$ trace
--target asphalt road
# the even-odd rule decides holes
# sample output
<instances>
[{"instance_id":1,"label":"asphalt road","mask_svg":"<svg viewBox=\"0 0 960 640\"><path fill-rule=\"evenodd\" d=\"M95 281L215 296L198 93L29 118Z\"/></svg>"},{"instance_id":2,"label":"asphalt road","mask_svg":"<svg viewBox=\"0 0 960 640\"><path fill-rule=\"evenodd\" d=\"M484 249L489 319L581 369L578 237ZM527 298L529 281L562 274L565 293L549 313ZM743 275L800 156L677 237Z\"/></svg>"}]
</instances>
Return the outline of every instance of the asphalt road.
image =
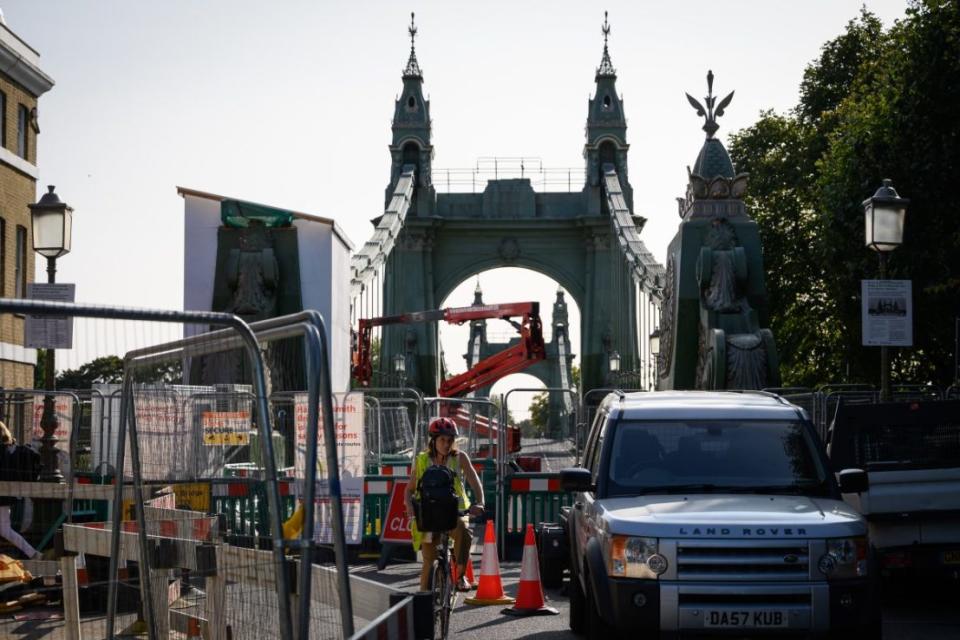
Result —
<instances>
[{"instance_id":1,"label":"asphalt road","mask_svg":"<svg viewBox=\"0 0 960 640\"><path fill-rule=\"evenodd\" d=\"M884 640L955 640L960 637L960 586L907 584L888 585L883 611ZM463 604L461 597L453 614L451 625L452 636L482 640L515 640L519 638L531 638L535 640L572 640L579 637L570 631L568 625L569 602L563 589L546 590L547 604L558 609L559 615L517 618L501 614L502 606L475 607ZM403 590L417 590L419 565L412 563L390 565L384 572L377 572L374 566L358 567L354 572L369 578L390 584ZM507 595L515 596L520 569L518 563L501 563L501 578ZM479 560L474 558L475 570L479 568Z\"/></svg>"},{"instance_id":2,"label":"asphalt road","mask_svg":"<svg viewBox=\"0 0 960 640\"><path fill-rule=\"evenodd\" d=\"M888 584L883 613L884 640L954 640L960 637L960 588L956 585L924 585L912 583ZM558 609L558 615L522 618L516 618L502 614L503 606L474 607L464 604L461 593L451 623L452 637L474 640L515 640L519 638L531 638L535 640L578 639L568 628L569 602L563 589L546 590L547 604ZM61 614L54 620L14 621L12 615L0 616L0 640L62 640L65 636ZM419 563L392 564L380 573L374 565L359 565L352 568L352 573L407 591L417 591L418 585ZM501 576L506 594L515 596L520 572L519 563L501 563ZM85 638L103 638L103 618L85 619L83 626ZM234 615L260 616L265 612L257 606L243 606L243 613L234 610ZM262 626L261 633L249 637L265 638L274 637ZM123 628L133 617L122 616L123 620L119 627ZM475 570L479 568L479 557L474 557ZM265 597L273 596L272 590Z\"/></svg>"}]
</instances>

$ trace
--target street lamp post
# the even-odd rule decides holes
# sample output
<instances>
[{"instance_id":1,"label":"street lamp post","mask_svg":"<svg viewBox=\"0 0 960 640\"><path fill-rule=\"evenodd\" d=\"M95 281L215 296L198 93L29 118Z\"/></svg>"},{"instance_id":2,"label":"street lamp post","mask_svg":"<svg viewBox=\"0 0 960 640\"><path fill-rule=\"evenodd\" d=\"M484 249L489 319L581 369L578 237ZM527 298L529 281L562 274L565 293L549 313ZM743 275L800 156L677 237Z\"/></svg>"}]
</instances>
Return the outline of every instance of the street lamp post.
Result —
<instances>
[{"instance_id":1,"label":"street lamp post","mask_svg":"<svg viewBox=\"0 0 960 640\"><path fill-rule=\"evenodd\" d=\"M661 335L660 329L656 328L649 336L649 349L652 359L652 383L651 385L654 390L656 389L656 377L658 376L659 368L660 341Z\"/></svg>"},{"instance_id":2,"label":"street lamp post","mask_svg":"<svg viewBox=\"0 0 960 640\"><path fill-rule=\"evenodd\" d=\"M880 280L886 280L887 254L902 244L906 210L910 199L901 198L893 187L891 179L884 179L882 185L871 198L866 199L862 204L865 217L865 245L878 253ZM890 402L890 379L888 347L882 344L880 353L881 363L881 387L880 398L881 402Z\"/></svg>"},{"instance_id":3,"label":"street lamp post","mask_svg":"<svg viewBox=\"0 0 960 640\"><path fill-rule=\"evenodd\" d=\"M399 382L399 387L404 387L406 383L405 374L406 373L405 368L406 358L403 353L398 353L393 356L393 368Z\"/></svg>"},{"instance_id":4,"label":"street lamp post","mask_svg":"<svg viewBox=\"0 0 960 640\"><path fill-rule=\"evenodd\" d=\"M615 350L611 350L608 354L609 383L615 383L618 374L620 370L621 362L620 354Z\"/></svg>"},{"instance_id":5,"label":"street lamp post","mask_svg":"<svg viewBox=\"0 0 960 640\"><path fill-rule=\"evenodd\" d=\"M56 259L70 252L71 248L72 222L73 209L59 199L54 192L55 187L51 185L38 203L28 205L31 212L34 251L47 259L47 282L53 284L56 280ZM59 468L56 431L59 425L55 409L55 397L49 393L44 398L40 425L43 432L41 451L42 470L39 480L46 482L63 482L64 478ZM46 391L53 392L55 385L55 348L47 348L45 352L44 375L44 387Z\"/></svg>"}]
</instances>

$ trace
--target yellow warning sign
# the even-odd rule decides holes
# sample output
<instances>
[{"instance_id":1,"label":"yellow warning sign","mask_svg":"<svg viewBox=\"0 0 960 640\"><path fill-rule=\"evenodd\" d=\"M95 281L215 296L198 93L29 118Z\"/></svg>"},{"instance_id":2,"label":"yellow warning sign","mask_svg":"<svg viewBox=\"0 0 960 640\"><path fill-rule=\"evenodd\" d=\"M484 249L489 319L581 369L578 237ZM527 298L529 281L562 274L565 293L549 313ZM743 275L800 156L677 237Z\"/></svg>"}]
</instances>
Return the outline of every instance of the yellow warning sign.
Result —
<instances>
[{"instance_id":1,"label":"yellow warning sign","mask_svg":"<svg viewBox=\"0 0 960 640\"><path fill-rule=\"evenodd\" d=\"M202 422L203 444L209 446L231 446L248 445L250 438L249 432L252 426L250 411L209 411L202 414Z\"/></svg>"},{"instance_id":2,"label":"yellow warning sign","mask_svg":"<svg viewBox=\"0 0 960 640\"><path fill-rule=\"evenodd\" d=\"M186 509L206 513L210 513L211 489L209 483L187 483L185 484L177 484L175 488L177 508Z\"/></svg>"}]
</instances>

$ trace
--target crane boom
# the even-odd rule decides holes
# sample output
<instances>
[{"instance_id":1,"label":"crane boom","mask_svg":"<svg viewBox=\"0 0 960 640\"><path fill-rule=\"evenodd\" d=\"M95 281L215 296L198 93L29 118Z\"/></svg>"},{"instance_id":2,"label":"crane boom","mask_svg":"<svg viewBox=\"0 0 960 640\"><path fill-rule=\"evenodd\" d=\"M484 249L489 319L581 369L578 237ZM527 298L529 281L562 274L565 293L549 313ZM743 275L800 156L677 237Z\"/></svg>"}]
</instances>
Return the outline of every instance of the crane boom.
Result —
<instances>
[{"instance_id":1,"label":"crane boom","mask_svg":"<svg viewBox=\"0 0 960 640\"><path fill-rule=\"evenodd\" d=\"M372 377L371 350L371 335L373 327L397 324L409 324L442 320L454 324L485 319L502 319L509 322L519 331L519 343L481 360L467 371L442 382L438 390L441 396L458 397L488 385L505 376L525 369L546 356L538 302L518 302L516 303L492 304L422 311L374 318L359 319L356 341L352 356L352 372L355 379L363 386L368 386ZM519 317L520 321L513 321L513 317Z\"/></svg>"}]
</instances>

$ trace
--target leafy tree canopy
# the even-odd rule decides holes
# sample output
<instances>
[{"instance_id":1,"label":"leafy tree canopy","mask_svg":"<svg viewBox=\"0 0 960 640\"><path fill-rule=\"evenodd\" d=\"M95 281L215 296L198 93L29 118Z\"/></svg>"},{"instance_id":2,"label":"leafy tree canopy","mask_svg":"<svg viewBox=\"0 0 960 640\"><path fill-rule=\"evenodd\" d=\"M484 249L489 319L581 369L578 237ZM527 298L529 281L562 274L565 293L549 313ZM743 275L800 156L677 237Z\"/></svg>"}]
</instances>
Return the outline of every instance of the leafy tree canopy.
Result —
<instances>
[{"instance_id":1,"label":"leafy tree canopy","mask_svg":"<svg viewBox=\"0 0 960 640\"><path fill-rule=\"evenodd\" d=\"M772 326L778 341L784 384L812 386L833 382L878 382L879 349L861 347L860 279L877 277L877 257L864 244L863 202L879 187L883 178L891 178L902 196L910 198L903 245L890 255L888 278L913 280L914 300L914 347L892 351L894 382L949 384L952 380L954 318L960 316L960 223L954 206L960 145L960 10L957 3L941 0L914 0L903 18L888 30L865 8L838 37L826 43L803 75L798 106L786 114L763 112L755 124L731 135L730 153L739 170L751 173L747 205L760 226L764 248Z\"/></svg>"},{"instance_id":2,"label":"leafy tree canopy","mask_svg":"<svg viewBox=\"0 0 960 640\"><path fill-rule=\"evenodd\" d=\"M123 360L116 356L105 356L93 360L81 366L77 369L70 369L60 372L57 376L57 389L90 389L93 384L104 383L118 383L122 381L123 371Z\"/></svg>"}]
</instances>

